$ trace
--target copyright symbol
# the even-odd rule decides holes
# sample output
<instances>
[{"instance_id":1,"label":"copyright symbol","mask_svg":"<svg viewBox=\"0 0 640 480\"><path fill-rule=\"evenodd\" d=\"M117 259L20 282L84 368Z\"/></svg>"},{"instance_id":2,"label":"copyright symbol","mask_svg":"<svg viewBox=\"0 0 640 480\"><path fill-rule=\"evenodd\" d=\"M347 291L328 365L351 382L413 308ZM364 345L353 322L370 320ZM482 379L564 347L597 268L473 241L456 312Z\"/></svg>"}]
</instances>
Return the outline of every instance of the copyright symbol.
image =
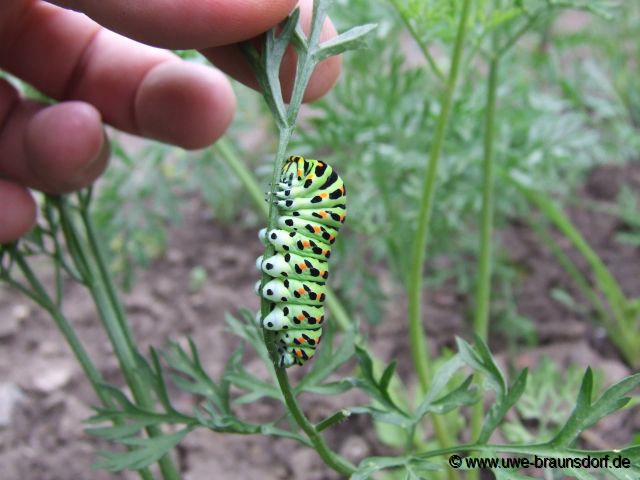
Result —
<instances>
[{"instance_id":1,"label":"copyright symbol","mask_svg":"<svg viewBox=\"0 0 640 480\"><path fill-rule=\"evenodd\" d=\"M461 457L455 454L451 456L450 455L449 462L450 466L456 469L460 467L462 463L462 461Z\"/></svg>"}]
</instances>

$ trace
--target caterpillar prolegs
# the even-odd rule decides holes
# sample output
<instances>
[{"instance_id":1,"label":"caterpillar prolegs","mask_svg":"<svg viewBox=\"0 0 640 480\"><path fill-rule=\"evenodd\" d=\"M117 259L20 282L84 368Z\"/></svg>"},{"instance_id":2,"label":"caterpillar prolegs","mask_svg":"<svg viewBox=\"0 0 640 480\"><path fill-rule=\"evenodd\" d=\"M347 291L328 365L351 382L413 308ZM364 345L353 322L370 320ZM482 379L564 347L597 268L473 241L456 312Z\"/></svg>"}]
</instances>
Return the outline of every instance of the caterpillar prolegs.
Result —
<instances>
[{"instance_id":1,"label":"caterpillar prolegs","mask_svg":"<svg viewBox=\"0 0 640 480\"><path fill-rule=\"evenodd\" d=\"M328 278L328 260L339 229L345 220L346 210L346 191L341 178L329 165L321 161L291 155L284 163L278 183L274 188L275 204L278 211L277 228L267 231L263 229L260 233L261 240L274 246L276 253L268 258L258 257L257 264L259 269L274 278L263 285L259 281L256 287L257 293L270 302L270 313L262 319L262 325L266 329L278 332L276 338L280 367L287 367L302 364L314 355L321 338L321 328L324 321L324 301L326 297L326 282Z\"/></svg>"}]
</instances>

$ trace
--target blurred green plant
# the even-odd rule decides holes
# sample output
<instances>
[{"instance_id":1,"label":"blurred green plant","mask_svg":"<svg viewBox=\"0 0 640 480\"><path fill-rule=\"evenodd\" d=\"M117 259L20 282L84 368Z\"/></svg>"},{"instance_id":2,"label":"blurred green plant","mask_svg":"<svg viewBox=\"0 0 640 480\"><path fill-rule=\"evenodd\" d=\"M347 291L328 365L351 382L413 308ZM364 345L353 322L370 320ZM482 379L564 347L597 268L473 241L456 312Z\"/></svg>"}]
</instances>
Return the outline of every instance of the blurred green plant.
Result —
<instances>
[{"instance_id":1,"label":"blurred green plant","mask_svg":"<svg viewBox=\"0 0 640 480\"><path fill-rule=\"evenodd\" d=\"M501 270L488 268L497 261L488 247L494 227L503 224L507 214L526 207L517 186L493 196L493 164L497 160L506 172L516 171L536 185L551 183L554 193L568 192L573 181L605 151L618 152L615 140L603 146L599 122L629 122L629 115L594 118L566 94L571 89L537 88L528 62L537 52L507 55L520 37L531 30L544 46L549 44L550 28L558 10L579 7L602 14L605 2L561 1L396 1L392 5L358 2L343 18L393 11L382 22L372 46L377 58L362 55L346 60L351 76L304 120L314 129L302 131L293 144L302 153L314 152L338 166L349 186L353 238L343 242L342 263L353 262L352 294L379 315L378 303L365 301L382 291L366 273L367 256L388 261L402 286L411 290L410 340L421 387L412 399L391 363L374 359L344 313L336 315L345 333L335 342L335 324L328 325L322 348L299 383L291 387L283 370L274 367L272 345L249 311L228 319L229 327L266 364L266 380L246 370L240 348L229 359L219 380L206 374L194 341L143 356L138 350L108 270L89 210L90 192L68 198L48 197L42 207L46 223L16 245L0 247L0 278L32 298L51 314L70 344L101 401L90 433L125 446L125 451L103 452L102 469L138 469L142 478L151 478L148 466L160 461L163 478L178 478L169 451L194 428L207 428L218 433L259 434L288 438L316 450L325 463L341 475L364 479L386 469L412 479L432 475L434 469L456 476L444 460L450 453L535 455L550 457L603 456L614 452L576 449L579 434L603 417L627 405L629 394L640 385L640 375L633 375L611 386L595 401L591 369L582 374L578 395L551 435L545 430L514 446L488 443L526 391L527 370L519 371L509 382L486 346L491 285ZM279 132L273 168L275 178L291 140L306 83L317 61L358 45L370 28L360 26L325 44L318 44L318 34L328 2L316 1L310 37L301 34L296 10L280 27L267 32L262 50L246 49ZM461 256L450 265L460 269L469 291L476 287L476 343L457 339L457 353L444 357L427 356L419 307L423 280L423 258L428 250L430 260L439 255ZM132 394L104 383L61 311L66 276L86 286L93 295ZM370 415L378 426L393 425L397 456L365 458L357 467L341 457L324 440L322 432L354 415ZM344 409L317 421L304 416L296 396L307 393L333 396L352 389L362 390L370 400ZM221 142L204 164L214 172L228 167L247 191L246 197L265 211L260 188L228 143ZM284 415L262 425L241 420L238 408L267 397L284 405ZM283 102L278 75L281 58L291 42L299 55L297 78L290 104ZM103 225L117 224L117 196L152 202L145 188L121 191L113 186L100 210L112 212ZM48 293L28 263L38 255L49 257L55 268L53 293ZM559 227L603 273L579 236L541 193L542 204ZM198 406L191 412L180 412L170 399L168 383L193 396ZM631 459L633 466L628 472L610 471L611 475L640 474L640 448L633 446L615 452ZM224 190L213 181L199 185L218 192L204 195L217 205L224 204L233 189ZM393 38L403 24L424 58L410 57L407 41ZM469 444L456 444L467 417L473 418ZM359 367L343 376L335 373L355 356ZM441 447L425 436L425 420L430 419ZM481 259L478 268L462 268L471 251ZM174 202L174 189L161 187L164 201ZM194 289L203 281L202 272L194 270L191 278ZM518 73L500 77L499 67ZM495 469L496 476L517 476Z\"/></svg>"},{"instance_id":2,"label":"blurred green plant","mask_svg":"<svg viewBox=\"0 0 640 480\"><path fill-rule=\"evenodd\" d=\"M429 278L445 280L453 275L469 294L475 287L475 270L468 255L478 255L476 238L481 208L477 185L481 185L486 95L479 87L478 71L486 70L494 34L508 46L520 35L527 35L527 43L539 38L553 54L542 56L537 48L518 48L518 54L501 57L502 68L510 73L501 78L495 95L500 106L493 145L501 167L523 171L547 191L566 195L583 178L586 171L598 161L624 157L628 145L624 138L608 136L609 120L591 118L588 110L566 98L566 86L578 78L564 79L558 55L569 56L566 40L556 50L547 33L560 11L571 6L587 7L609 15L616 10L605 9L607 2L526 2L521 9L515 2L503 2L499 14L478 6L474 8L460 86L454 99L450 125L437 178L438 190L428 242L429 259L447 258L448 273L441 268L426 271ZM327 98L315 104L307 121L311 128L305 129L293 144L302 154L319 155L337 165L355 194L350 197L350 228L360 236L360 249L387 264L403 284L415 256L405 254L411 247L420 201L420 177L424 167L424 153L433 142L433 133L442 104L439 97L443 84L427 60L419 58L429 51L440 71L446 71L450 25L456 8L452 2L404 2L397 0L390 12L383 2L351 2L348 12L337 11L350 19L357 15L370 19L375 12L381 24L371 48L379 53L375 57L353 56L344 60L349 73ZM513 188L499 184L500 194L494 199L495 225L499 229L511 215L523 215L527 207ZM417 52L401 33L401 24L412 24L409 33L420 47ZM356 278L376 278L369 270L351 269ZM613 122L621 127L629 123L627 118L617 116ZM359 290L351 304L366 304ZM341 254L339 247L336 254L343 262L358 261ZM496 285L510 281L502 276L492 277ZM496 270L508 274L509 264Z\"/></svg>"},{"instance_id":3,"label":"blurred green plant","mask_svg":"<svg viewBox=\"0 0 640 480\"><path fill-rule=\"evenodd\" d=\"M640 368L640 309L640 298L628 298L613 275L579 230L574 226L569 218L553 200L531 187L515 176L510 176L509 180L544 216L545 220L552 224L570 242L572 247L577 250L587 263L590 270L589 275L583 274L559 244L546 230L544 225L539 225L532 219L533 227L589 302L594 312L595 317L607 331L609 339L619 350L624 359L634 368Z\"/></svg>"},{"instance_id":4,"label":"blurred green plant","mask_svg":"<svg viewBox=\"0 0 640 480\"><path fill-rule=\"evenodd\" d=\"M543 357L539 364L530 372L527 384L522 396L514 409L517 415L504 423L501 429L509 441L517 443L528 443L536 441L548 441L556 435L573 408L575 391L579 390L583 374L580 368L575 365L562 367L548 357ZM597 369L594 373L594 391L602 392L603 376Z\"/></svg>"},{"instance_id":5,"label":"blurred green plant","mask_svg":"<svg viewBox=\"0 0 640 480\"><path fill-rule=\"evenodd\" d=\"M640 247L640 201L638 195L632 189L627 186L623 186L618 195L616 207L617 215L623 224L624 230L616 234L616 238L619 242L637 247Z\"/></svg>"},{"instance_id":6,"label":"blurred green plant","mask_svg":"<svg viewBox=\"0 0 640 480\"><path fill-rule=\"evenodd\" d=\"M157 143L145 144L134 153L132 146L125 146L126 139L117 136L111 139L111 148L115 159L96 190L92 214L102 240L108 247L111 268L126 289L131 288L135 277L135 270L138 266L147 264L164 252L167 243L166 230L168 224L179 222L182 217L179 209L178 192L175 186L178 181L173 157L181 155L178 149Z\"/></svg>"}]
</instances>

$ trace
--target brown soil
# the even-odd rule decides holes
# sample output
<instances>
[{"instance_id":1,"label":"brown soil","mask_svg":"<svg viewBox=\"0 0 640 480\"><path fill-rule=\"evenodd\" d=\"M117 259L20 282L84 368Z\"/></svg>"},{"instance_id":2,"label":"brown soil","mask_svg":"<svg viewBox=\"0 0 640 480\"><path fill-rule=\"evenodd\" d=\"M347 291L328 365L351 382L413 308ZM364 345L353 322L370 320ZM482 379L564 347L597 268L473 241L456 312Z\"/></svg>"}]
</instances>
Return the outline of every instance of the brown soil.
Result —
<instances>
[{"instance_id":1,"label":"brown soil","mask_svg":"<svg viewBox=\"0 0 640 480\"><path fill-rule=\"evenodd\" d=\"M22 297L3 287L0 291L0 420L3 407L14 405L6 425L0 427L0 475L3 480L48 480L138 478L131 474L115 475L89 468L96 459L95 449L108 447L83 433L83 424L96 400L60 335L48 317ZM208 372L216 379L238 339L226 331L224 315L244 307L254 309L259 305L252 288L257 276L253 262L261 247L253 232L236 227L213 225L200 214L205 210L195 199L185 202L186 221L171 231L169 250L147 272L141 272L132 292L124 297L142 351L150 345L161 347L167 338L180 339L188 335L195 339ZM516 291L520 313L534 320L540 345L522 352L515 360L521 366L534 364L543 353L565 366L571 363L603 369L608 382L630 373L600 328L549 298L550 289L560 287L578 297L569 279L526 226L516 225L501 234L502 242L524 273ZM179 461L186 480L298 478L304 480L336 478L320 462L313 451L284 440L253 436L224 436L201 430L190 434L179 449ZM623 227L618 219L606 214L572 207L571 216L614 273L629 296L640 296L640 251L614 241L614 233ZM88 296L74 284L69 286L64 308L107 380L121 385L119 371ZM466 336L468 329L459 296L446 288L429 294L425 308L429 332L436 346L452 345L454 335ZM371 349L379 359L398 359L399 371L409 383L411 370L404 323L405 301L396 296L382 325L370 333ZM328 434L331 446L355 462L368 455L388 453L379 446L368 418L359 417L339 425ZM584 198L611 201L622 183L640 187L640 167L636 164L625 167L606 167L594 171L580 194ZM598 449L622 444L640 429L640 416L636 410L598 424L588 439ZM345 406L364 401L357 392L335 398L303 396L300 402L314 420ZM271 401L251 405L251 418L271 419L278 415L281 408ZM189 292L189 273L193 267L204 266L208 274L208 282L200 292ZM175 403L186 410L191 409L190 399L176 392ZM249 369L260 371L259 362L248 355ZM492 347L497 354L505 353L505 346L494 340Z\"/></svg>"}]
</instances>

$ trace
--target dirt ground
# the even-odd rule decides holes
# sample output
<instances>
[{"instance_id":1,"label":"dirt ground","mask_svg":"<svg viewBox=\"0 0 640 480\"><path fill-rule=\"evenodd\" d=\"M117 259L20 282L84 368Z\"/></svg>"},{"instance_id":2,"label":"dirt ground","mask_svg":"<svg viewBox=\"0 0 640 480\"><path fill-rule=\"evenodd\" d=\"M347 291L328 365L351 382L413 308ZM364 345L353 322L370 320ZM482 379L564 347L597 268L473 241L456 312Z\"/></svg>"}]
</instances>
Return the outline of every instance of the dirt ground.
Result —
<instances>
[{"instance_id":1,"label":"dirt ground","mask_svg":"<svg viewBox=\"0 0 640 480\"><path fill-rule=\"evenodd\" d=\"M106 447L83 433L83 420L89 416L96 399L54 325L42 311L14 292L0 286L0 479L5 480L56 480L138 478L133 475L112 475L89 467L96 460L95 449ZM259 302L252 290L257 276L253 262L261 248L254 231L212 224L202 212L207 210L196 200L185 201L185 222L171 230L169 250L147 272L141 272L133 290L124 300L143 352L148 345L162 346L166 338L179 339L189 335L196 339L205 367L215 379L238 340L225 330L224 313L243 307L256 308ZM534 365L543 354L562 365L591 365L602 370L609 382L630 373L600 328L548 297L552 288L560 287L575 294L572 284L527 226L516 224L500 234L503 243L524 274L515 289L519 312L534 321L540 345L533 349L523 349L516 359L518 366ZM313 451L299 447L291 441L253 436L224 436L201 430L190 434L179 448L178 459L186 480L220 479L271 480L290 478L317 480L335 478L319 461ZM640 296L640 250L614 241L614 233L624 228L618 219L604 213L572 208L570 214L630 296ZM88 297L80 288L70 285L64 308L108 382L122 383L117 366ZM446 288L428 294L425 309L429 332L435 348L453 344L454 335L467 336L468 330L461 299ZM369 335L374 355L387 361L397 358L401 375L411 384L404 315L406 301L397 295L385 321ZM366 455L386 453L377 443L368 418L354 418L332 430L329 436L330 445L356 463ZM623 182L640 190L640 164L601 168L592 173L581 192L581 197L612 202ZM633 432L640 432L640 412L636 409L597 424L588 440L593 448L608 448L628 442ZM335 398L303 396L301 402L310 417L317 418L364 398L355 393ZM203 266L208 274L208 283L197 294L189 291L189 273L193 267ZM269 419L279 414L273 401L252 406L251 417ZM499 336L492 341L493 352L507 354ZM188 397L176 395L176 403L187 410L191 408Z\"/></svg>"}]
</instances>

